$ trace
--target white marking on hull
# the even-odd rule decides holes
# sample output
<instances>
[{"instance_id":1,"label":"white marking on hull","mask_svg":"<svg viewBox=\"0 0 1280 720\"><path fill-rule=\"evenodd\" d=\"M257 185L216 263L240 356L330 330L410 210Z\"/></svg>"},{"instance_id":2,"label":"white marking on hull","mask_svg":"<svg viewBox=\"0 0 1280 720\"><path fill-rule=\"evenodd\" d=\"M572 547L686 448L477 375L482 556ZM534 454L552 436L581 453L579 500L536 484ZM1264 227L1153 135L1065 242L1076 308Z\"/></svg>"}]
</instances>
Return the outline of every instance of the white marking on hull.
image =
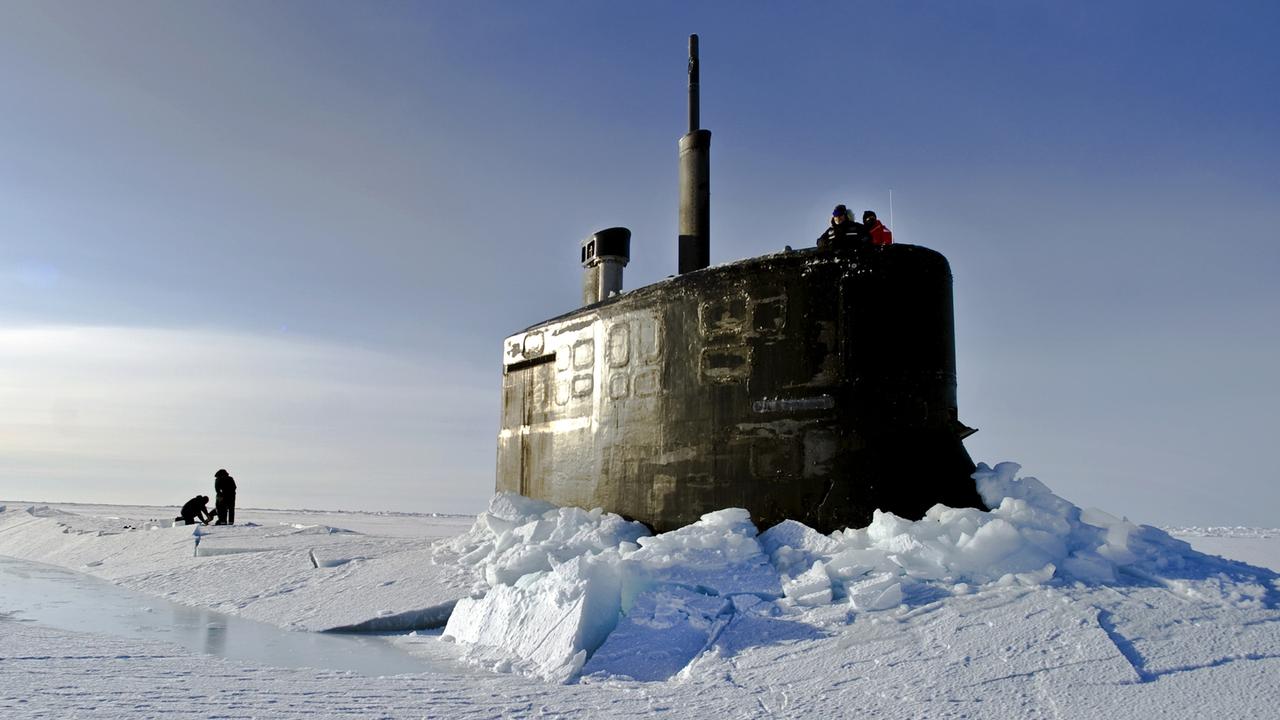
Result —
<instances>
[{"instance_id":1,"label":"white marking on hull","mask_svg":"<svg viewBox=\"0 0 1280 720\"><path fill-rule=\"evenodd\" d=\"M592 424L592 418L588 416L577 417L554 420L549 422L530 425L522 425L517 428L503 428L497 436L501 441L518 435L526 436L532 433L548 432L559 433L585 429L590 428Z\"/></svg>"}]
</instances>

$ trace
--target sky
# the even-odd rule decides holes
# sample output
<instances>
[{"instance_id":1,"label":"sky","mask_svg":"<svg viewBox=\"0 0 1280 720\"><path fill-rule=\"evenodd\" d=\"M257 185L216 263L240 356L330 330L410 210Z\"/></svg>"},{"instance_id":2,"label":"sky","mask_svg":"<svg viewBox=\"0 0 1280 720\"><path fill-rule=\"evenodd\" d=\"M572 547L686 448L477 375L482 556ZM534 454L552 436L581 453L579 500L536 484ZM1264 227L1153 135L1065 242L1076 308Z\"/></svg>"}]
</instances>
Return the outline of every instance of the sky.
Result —
<instances>
[{"instance_id":1,"label":"sky","mask_svg":"<svg viewBox=\"0 0 1280 720\"><path fill-rule=\"evenodd\" d=\"M949 257L955 278L960 419L981 431L965 442L976 461L1014 460L1071 501L1150 524L1275 526L1280 494L1275 445L1280 423L1280 53L1273 48L1280 5L1163 2L631 3L39 2L0 0L0 499L175 504L211 487L213 471L225 466L239 481L241 506L473 513L493 491L503 337L580 304L579 240L600 228L624 224L634 232L625 286L634 289L676 272L676 142L684 132L687 35L700 34L703 126L712 131L711 261L716 264L814 243L834 203L878 210L900 242L930 246Z\"/></svg>"}]
</instances>

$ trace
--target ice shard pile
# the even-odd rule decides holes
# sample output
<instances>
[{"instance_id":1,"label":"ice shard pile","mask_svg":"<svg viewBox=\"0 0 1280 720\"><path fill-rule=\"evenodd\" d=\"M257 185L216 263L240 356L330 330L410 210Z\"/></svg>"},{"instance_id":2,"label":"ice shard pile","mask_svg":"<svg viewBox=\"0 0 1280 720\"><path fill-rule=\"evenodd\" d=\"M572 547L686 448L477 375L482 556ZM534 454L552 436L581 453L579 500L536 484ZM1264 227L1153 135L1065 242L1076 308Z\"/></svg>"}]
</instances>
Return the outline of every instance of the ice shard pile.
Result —
<instances>
[{"instance_id":1,"label":"ice shard pile","mask_svg":"<svg viewBox=\"0 0 1280 720\"><path fill-rule=\"evenodd\" d=\"M1158 529L1074 506L1034 478L1018 478L1018 464L1002 463L993 468L980 464L974 478L988 510L935 506L916 522L878 511L868 527L822 534L795 521L785 521L759 534L744 510L728 509L706 514L696 524L651 537L643 526L603 512L563 508L509 494L498 494L470 531L440 549L435 561L465 564L477 579L474 596L459 602L446 627L445 637L467 646L472 661L564 683L580 676L624 676L639 680L673 677L719 644L744 641L725 637L736 627L763 627L803 608L842 604L854 613L889 611L945 596L1016 586L1131 583L1164 585L1210 601L1258 608L1280 589L1273 573L1201 554Z\"/></svg>"}]
</instances>

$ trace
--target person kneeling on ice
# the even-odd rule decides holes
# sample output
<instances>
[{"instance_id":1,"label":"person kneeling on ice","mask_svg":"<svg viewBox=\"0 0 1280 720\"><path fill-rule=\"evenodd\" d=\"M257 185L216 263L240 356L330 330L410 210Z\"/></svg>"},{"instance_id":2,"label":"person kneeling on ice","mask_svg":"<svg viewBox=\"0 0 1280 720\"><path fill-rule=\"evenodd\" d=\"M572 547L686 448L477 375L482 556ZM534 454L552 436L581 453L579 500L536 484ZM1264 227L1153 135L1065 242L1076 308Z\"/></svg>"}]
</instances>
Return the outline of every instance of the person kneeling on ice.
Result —
<instances>
[{"instance_id":1,"label":"person kneeling on ice","mask_svg":"<svg viewBox=\"0 0 1280 720\"><path fill-rule=\"evenodd\" d=\"M209 500L209 496L198 495L185 503L182 508L180 516L176 517L174 521L176 523L182 521L187 525L195 524L197 521L207 525L214 516L208 511L207 506Z\"/></svg>"}]
</instances>

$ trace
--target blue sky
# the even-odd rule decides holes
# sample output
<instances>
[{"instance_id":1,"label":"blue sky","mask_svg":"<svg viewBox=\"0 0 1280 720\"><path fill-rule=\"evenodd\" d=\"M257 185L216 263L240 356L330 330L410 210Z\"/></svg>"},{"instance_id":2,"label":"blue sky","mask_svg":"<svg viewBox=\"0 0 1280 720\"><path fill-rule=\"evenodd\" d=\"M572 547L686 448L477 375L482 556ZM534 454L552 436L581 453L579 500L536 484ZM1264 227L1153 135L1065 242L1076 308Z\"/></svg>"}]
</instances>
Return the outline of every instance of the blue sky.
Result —
<instances>
[{"instance_id":1,"label":"blue sky","mask_svg":"<svg viewBox=\"0 0 1280 720\"><path fill-rule=\"evenodd\" d=\"M676 142L684 130L685 43L691 31L702 37L703 125L712 130L712 261L719 263L813 242L836 201L887 213L892 190L894 237L944 252L955 270L961 419L982 429L966 443L977 461L1015 460L1071 500L1150 523L1272 525L1280 499L1273 438L1280 427L1280 248L1280 54L1273 47L1280 9L1272 4L1108 3L642 3L9 2L0 4L0 498L175 504L210 485L213 470L227 466L243 485L242 505L476 512L492 490L502 337L578 303L577 241L597 229L622 224L634 230L631 289L675 272Z\"/></svg>"}]
</instances>

